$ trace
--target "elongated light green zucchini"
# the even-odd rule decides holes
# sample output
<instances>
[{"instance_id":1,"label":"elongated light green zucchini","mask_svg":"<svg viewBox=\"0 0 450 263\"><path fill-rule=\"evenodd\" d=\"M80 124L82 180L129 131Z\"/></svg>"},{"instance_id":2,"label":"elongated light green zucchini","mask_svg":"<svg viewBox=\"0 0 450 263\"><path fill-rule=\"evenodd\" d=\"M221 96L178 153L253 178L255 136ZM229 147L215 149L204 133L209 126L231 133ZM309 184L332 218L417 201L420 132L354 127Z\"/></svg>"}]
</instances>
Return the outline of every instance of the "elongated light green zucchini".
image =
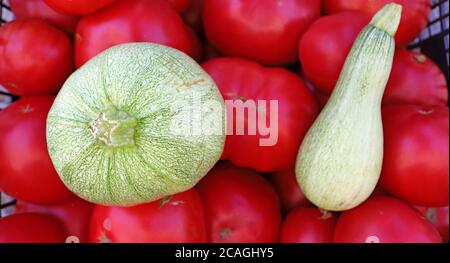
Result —
<instances>
[{"instance_id":1,"label":"elongated light green zucchini","mask_svg":"<svg viewBox=\"0 0 450 263\"><path fill-rule=\"evenodd\" d=\"M362 30L356 40L347 58L337 84L328 102L306 135L299 150L296 165L296 175L298 183L306 196L312 203L325 210L336 211L351 209L366 200L373 191L380 176L383 156L383 132L381 116L381 102L385 87L390 75L395 47L394 37L400 21L402 6L395 4L386 4L372 19L369 25Z\"/></svg>"},{"instance_id":2,"label":"elongated light green zucchini","mask_svg":"<svg viewBox=\"0 0 450 263\"><path fill-rule=\"evenodd\" d=\"M67 187L79 196L89 201L105 205L129 206L147 202L191 188L207 173L220 158L224 144L225 136L221 129L225 126L223 112L225 108L223 99L214 82L198 64L185 54L169 47L148 43L130 43L112 47L92 59L70 76L56 98L47 118L47 143L50 156L59 175ZM216 111L207 105L216 105Z\"/></svg>"}]
</instances>

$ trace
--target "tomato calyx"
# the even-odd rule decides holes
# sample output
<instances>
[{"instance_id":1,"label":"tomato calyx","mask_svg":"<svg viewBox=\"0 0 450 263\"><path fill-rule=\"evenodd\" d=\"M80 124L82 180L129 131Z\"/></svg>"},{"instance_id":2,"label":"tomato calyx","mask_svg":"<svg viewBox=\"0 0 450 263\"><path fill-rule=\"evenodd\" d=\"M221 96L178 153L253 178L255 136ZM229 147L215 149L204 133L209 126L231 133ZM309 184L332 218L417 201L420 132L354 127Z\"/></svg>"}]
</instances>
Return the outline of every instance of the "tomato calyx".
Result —
<instances>
[{"instance_id":1,"label":"tomato calyx","mask_svg":"<svg viewBox=\"0 0 450 263\"><path fill-rule=\"evenodd\" d=\"M17 89L18 85L16 83L10 82L8 83L7 84L6 82L5 87L10 87L12 89Z\"/></svg>"},{"instance_id":2,"label":"tomato calyx","mask_svg":"<svg viewBox=\"0 0 450 263\"><path fill-rule=\"evenodd\" d=\"M161 208L167 204L173 205L175 206L179 205L184 204L184 201L172 201L173 195L168 195L170 196L166 196L160 199L159 203L158 208Z\"/></svg>"},{"instance_id":3,"label":"tomato calyx","mask_svg":"<svg viewBox=\"0 0 450 263\"><path fill-rule=\"evenodd\" d=\"M103 144L107 146L114 147L133 146L135 143L134 139L135 129L137 125L137 120L124 111L113 108L110 108L100 114L98 118L93 121L90 126L89 129L91 133L98 143Z\"/></svg>"},{"instance_id":4,"label":"tomato calyx","mask_svg":"<svg viewBox=\"0 0 450 263\"><path fill-rule=\"evenodd\" d=\"M323 209L319 209L321 214L321 215L320 219L322 220L326 220L332 217L333 216L331 212L328 211Z\"/></svg>"},{"instance_id":5,"label":"tomato calyx","mask_svg":"<svg viewBox=\"0 0 450 263\"><path fill-rule=\"evenodd\" d=\"M99 238L99 242L102 243L112 243L112 241L106 236L105 232L102 232Z\"/></svg>"},{"instance_id":6,"label":"tomato calyx","mask_svg":"<svg viewBox=\"0 0 450 263\"><path fill-rule=\"evenodd\" d=\"M225 239L232 234L233 231L229 228L227 227L225 227L221 229L219 235L222 240Z\"/></svg>"},{"instance_id":7,"label":"tomato calyx","mask_svg":"<svg viewBox=\"0 0 450 263\"><path fill-rule=\"evenodd\" d=\"M112 240L109 239L105 231L101 231L101 233L99 237L98 238L98 242L101 243L112 243ZM104 230L109 231L111 231L112 228L110 219L108 218L106 218L103 222L103 226Z\"/></svg>"},{"instance_id":8,"label":"tomato calyx","mask_svg":"<svg viewBox=\"0 0 450 263\"><path fill-rule=\"evenodd\" d=\"M82 42L80 41L82 41L82 38L81 34L77 33L76 33L74 37L75 37L76 41Z\"/></svg>"},{"instance_id":9,"label":"tomato calyx","mask_svg":"<svg viewBox=\"0 0 450 263\"><path fill-rule=\"evenodd\" d=\"M425 63L427 61L427 57L425 55L421 54L415 54L413 57L415 61L416 61L421 64Z\"/></svg>"},{"instance_id":10,"label":"tomato calyx","mask_svg":"<svg viewBox=\"0 0 450 263\"><path fill-rule=\"evenodd\" d=\"M32 105L27 104L26 106L22 107L21 112L25 113L29 113L33 111L34 109L30 106Z\"/></svg>"},{"instance_id":11,"label":"tomato calyx","mask_svg":"<svg viewBox=\"0 0 450 263\"><path fill-rule=\"evenodd\" d=\"M426 213L426 218L430 221L434 223L436 222L437 213L436 208L429 208Z\"/></svg>"}]
</instances>

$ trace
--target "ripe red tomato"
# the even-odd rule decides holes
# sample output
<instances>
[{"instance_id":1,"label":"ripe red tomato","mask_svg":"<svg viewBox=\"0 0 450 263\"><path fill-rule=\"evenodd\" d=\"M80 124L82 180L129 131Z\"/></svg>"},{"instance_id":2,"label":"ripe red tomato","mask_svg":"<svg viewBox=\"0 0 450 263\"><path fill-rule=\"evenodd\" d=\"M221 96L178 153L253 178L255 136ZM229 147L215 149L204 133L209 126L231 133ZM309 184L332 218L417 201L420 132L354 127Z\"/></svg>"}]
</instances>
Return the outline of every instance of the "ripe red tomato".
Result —
<instances>
[{"instance_id":1,"label":"ripe red tomato","mask_svg":"<svg viewBox=\"0 0 450 263\"><path fill-rule=\"evenodd\" d=\"M50 7L59 12L63 14L70 15L83 15L91 13L104 7L112 3L115 0L75 0L77 1L69 0L44 0Z\"/></svg>"},{"instance_id":2,"label":"ripe red tomato","mask_svg":"<svg viewBox=\"0 0 450 263\"><path fill-rule=\"evenodd\" d=\"M206 35L209 41L223 53L229 56L235 56L250 59L261 63L273 65L281 65L295 62L297 57L297 47L299 39L308 26L320 16L321 8L321 1L317 0L261 0L257 1L237 0L230 1L214 0L204 0L203 13L203 18Z\"/></svg>"},{"instance_id":3,"label":"ripe red tomato","mask_svg":"<svg viewBox=\"0 0 450 263\"><path fill-rule=\"evenodd\" d=\"M291 211L284 220L280 239L282 243L329 243L333 242L333 236L336 218L332 213L323 211L317 208L300 208L300 207Z\"/></svg>"},{"instance_id":4,"label":"ripe red tomato","mask_svg":"<svg viewBox=\"0 0 450 263\"><path fill-rule=\"evenodd\" d=\"M62 243L65 241L66 233L64 227L59 223L57 219L47 215L32 213L25 213L23 214L17 214L2 218L0 218L0 243Z\"/></svg>"},{"instance_id":5,"label":"ripe red tomato","mask_svg":"<svg viewBox=\"0 0 450 263\"><path fill-rule=\"evenodd\" d=\"M382 108L384 129L385 144L383 167L381 175L381 186L388 192L412 204L430 207L445 206L449 205L449 109L445 106L400 105L387 105Z\"/></svg>"},{"instance_id":6,"label":"ripe red tomato","mask_svg":"<svg viewBox=\"0 0 450 263\"><path fill-rule=\"evenodd\" d=\"M27 95L50 94L56 93L73 70L72 45L70 40L67 35L46 23L39 20L31 19L33 20L18 20L7 23L0 28L0 54L2 54L0 61L0 83L13 94L22 96Z\"/></svg>"},{"instance_id":7,"label":"ripe red tomato","mask_svg":"<svg viewBox=\"0 0 450 263\"><path fill-rule=\"evenodd\" d=\"M74 32L78 19L77 17L64 15L59 13L55 11L51 8L42 0L9 0L10 6L17 20L18 19L28 19L32 18L41 19L63 31L71 35Z\"/></svg>"},{"instance_id":8,"label":"ripe red tomato","mask_svg":"<svg viewBox=\"0 0 450 263\"><path fill-rule=\"evenodd\" d=\"M67 230L66 242L88 242L89 225L93 208L93 204L87 202L77 197L73 197L66 201L50 206L46 206L36 205L19 200L17 202L14 207L14 213L19 214L32 212L51 215L59 220L64 225Z\"/></svg>"},{"instance_id":9,"label":"ripe red tomato","mask_svg":"<svg viewBox=\"0 0 450 263\"><path fill-rule=\"evenodd\" d=\"M46 142L46 120L47 114L53 102L54 97L48 96L35 96L33 97L25 97L19 100L0 112L0 132L1 136L0 145L0 165L1 169L0 178L0 191L19 199L38 204L53 204L64 200L72 195L62 182L55 170L48 154Z\"/></svg>"},{"instance_id":10,"label":"ripe red tomato","mask_svg":"<svg viewBox=\"0 0 450 263\"><path fill-rule=\"evenodd\" d=\"M329 94L333 90L349 52L359 32L368 24L369 20L362 14L355 12L345 12L322 17L314 22L303 35L299 43L298 49L301 65L306 77L319 89L324 92Z\"/></svg>"},{"instance_id":11,"label":"ripe red tomato","mask_svg":"<svg viewBox=\"0 0 450 263\"><path fill-rule=\"evenodd\" d=\"M415 206L415 208L419 210L424 216L426 216L429 221L431 221L436 228L440 234L442 238L442 241L445 243L449 242L449 206L443 207L429 208L421 206Z\"/></svg>"},{"instance_id":12,"label":"ripe red tomato","mask_svg":"<svg viewBox=\"0 0 450 263\"><path fill-rule=\"evenodd\" d=\"M290 169L270 174L270 180L272 184L276 190L280 199L282 206L285 211L289 211L296 207L301 207L310 206L311 204L305 196L301 190L296 179L295 173L293 169Z\"/></svg>"},{"instance_id":13,"label":"ripe red tomato","mask_svg":"<svg viewBox=\"0 0 450 263\"><path fill-rule=\"evenodd\" d=\"M114 45L130 42L151 42L169 46L180 50L189 55L193 56L196 49L195 42L191 40L193 37L184 23L178 14L166 1L158 0L116 0L113 4L95 13L85 16L80 20L75 33L75 62L77 67L82 66L88 60L102 51Z\"/></svg>"},{"instance_id":14,"label":"ripe red tomato","mask_svg":"<svg viewBox=\"0 0 450 263\"><path fill-rule=\"evenodd\" d=\"M191 190L171 196L146 204L130 207L108 207L99 205L95 206L92 218L89 238L91 242L116 242L120 243L127 242L155 242L159 243L206 242L206 234L202 201L196 190L192 189Z\"/></svg>"},{"instance_id":15,"label":"ripe red tomato","mask_svg":"<svg viewBox=\"0 0 450 263\"><path fill-rule=\"evenodd\" d=\"M412 243L441 242L441 238L439 234L432 224L417 210L413 207L397 199L389 197L376 195L370 198L365 202L359 206L350 210L343 212L338 219L335 229L334 238L334 242L357 243Z\"/></svg>"},{"instance_id":16,"label":"ripe red tomato","mask_svg":"<svg viewBox=\"0 0 450 263\"><path fill-rule=\"evenodd\" d=\"M428 105L447 105L448 99L448 87L446 79L443 73L436 64L420 52L398 49L395 54L391 75L384 94L383 103L408 103Z\"/></svg>"},{"instance_id":17,"label":"ripe red tomato","mask_svg":"<svg viewBox=\"0 0 450 263\"><path fill-rule=\"evenodd\" d=\"M235 167L226 163L222 163L213 168L207 176L201 180L197 186L203 200L205 211L208 241L217 243L228 242L277 242L281 223L279 201L275 191L270 184L261 176L250 170Z\"/></svg>"},{"instance_id":18,"label":"ripe red tomato","mask_svg":"<svg viewBox=\"0 0 450 263\"><path fill-rule=\"evenodd\" d=\"M173 8L179 12L180 13L182 13L188 9L191 3L191 0L167 0Z\"/></svg>"},{"instance_id":19,"label":"ripe red tomato","mask_svg":"<svg viewBox=\"0 0 450 263\"><path fill-rule=\"evenodd\" d=\"M237 58L217 58L203 63L203 68L209 73L216 83L225 100L229 100L236 103L241 102L249 104L255 103L256 111L252 114L239 114L235 109L234 120L228 122L228 128L232 129L242 124L248 128L251 124L255 124L255 134L247 129L243 135L239 135L237 128L233 134L228 133L222 159L227 159L238 166L252 168L261 172L271 172L290 168L294 166L296 157L302 138L316 117L318 110L318 106L313 95L307 88L299 76L283 68L266 68L254 62ZM266 131L257 128L262 123L255 119L261 118L272 130ZM270 100L277 101L279 108L271 107ZM264 147L261 143L262 138L268 139ZM232 111L231 105L227 105L230 113Z\"/></svg>"},{"instance_id":20,"label":"ripe red tomato","mask_svg":"<svg viewBox=\"0 0 450 263\"><path fill-rule=\"evenodd\" d=\"M429 0L373 0L369 1L365 0L324 0L323 5L326 14L329 14L353 10L362 12L369 18L371 17L387 3L394 2L402 5L403 9L400 25L395 37L398 45L403 45L407 44L417 37L426 26L428 22L428 15L431 8Z\"/></svg>"}]
</instances>

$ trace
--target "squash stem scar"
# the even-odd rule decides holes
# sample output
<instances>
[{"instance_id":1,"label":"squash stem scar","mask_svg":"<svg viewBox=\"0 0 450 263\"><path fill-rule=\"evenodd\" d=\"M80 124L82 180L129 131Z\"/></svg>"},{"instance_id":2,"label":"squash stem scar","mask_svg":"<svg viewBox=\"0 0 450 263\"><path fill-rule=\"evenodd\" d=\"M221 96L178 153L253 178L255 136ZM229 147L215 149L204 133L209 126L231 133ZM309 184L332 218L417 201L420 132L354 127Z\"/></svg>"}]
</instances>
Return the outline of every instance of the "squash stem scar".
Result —
<instances>
[{"instance_id":1,"label":"squash stem scar","mask_svg":"<svg viewBox=\"0 0 450 263\"><path fill-rule=\"evenodd\" d=\"M89 129L91 133L95 139L98 143L103 144L110 147L118 147L131 146L135 145L135 131L137 124L137 120L124 111L116 109L112 107L104 111L90 124Z\"/></svg>"}]
</instances>

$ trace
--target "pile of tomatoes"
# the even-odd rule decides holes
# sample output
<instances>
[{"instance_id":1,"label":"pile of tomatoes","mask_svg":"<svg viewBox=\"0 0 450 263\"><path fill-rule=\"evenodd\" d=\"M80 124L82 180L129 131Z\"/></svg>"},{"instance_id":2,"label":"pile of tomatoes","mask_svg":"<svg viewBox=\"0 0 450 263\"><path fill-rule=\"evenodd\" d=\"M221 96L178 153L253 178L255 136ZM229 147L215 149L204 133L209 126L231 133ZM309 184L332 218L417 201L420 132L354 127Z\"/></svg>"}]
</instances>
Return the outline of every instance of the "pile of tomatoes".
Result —
<instances>
[{"instance_id":1,"label":"pile of tomatoes","mask_svg":"<svg viewBox=\"0 0 450 263\"><path fill-rule=\"evenodd\" d=\"M11 214L0 219L0 242L442 242L448 242L449 168L449 128L448 89L446 77L434 62L421 53L403 48L426 27L430 10L430 0L373 0L370 5L363 0L89 0L8 0L17 19L0 26L0 84L19 99L0 112L0 191L18 200ZM73 195L60 180L48 156L45 135L46 116L59 89L70 74L95 55L112 46L129 42L154 42L179 49L197 60L215 81L225 99L279 100L277 144L270 146L261 146L258 141L267 134L245 135L228 135L222 159L195 188L154 202L132 207L108 207L89 203ZM379 186L368 200L356 208L339 213L324 211L313 206L302 193L296 181L294 171L295 159L303 137L332 92L346 57L357 35L378 9L388 2L403 4L403 16L396 38L397 47L392 73L383 98L384 154L383 167Z\"/></svg>"}]
</instances>

